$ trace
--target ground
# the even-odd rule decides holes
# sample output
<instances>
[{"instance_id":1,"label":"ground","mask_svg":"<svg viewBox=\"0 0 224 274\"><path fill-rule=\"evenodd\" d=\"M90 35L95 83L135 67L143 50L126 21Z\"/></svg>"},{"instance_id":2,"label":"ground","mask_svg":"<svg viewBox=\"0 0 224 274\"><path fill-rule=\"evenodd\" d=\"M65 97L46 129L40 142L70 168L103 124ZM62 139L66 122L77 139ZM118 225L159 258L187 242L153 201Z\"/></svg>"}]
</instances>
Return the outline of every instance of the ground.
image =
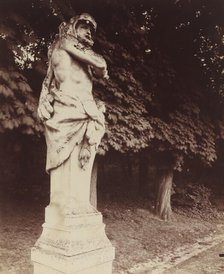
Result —
<instances>
[{"instance_id":1,"label":"ground","mask_svg":"<svg viewBox=\"0 0 224 274\"><path fill-rule=\"evenodd\" d=\"M195 273L195 270L197 270L197 274L213 274L224 273L224 258L218 255L224 253L224 243L222 242L221 244L217 245L214 247L207 250L207 251L195 256L181 264L176 267L174 267L163 273L166 274L184 274Z\"/></svg>"},{"instance_id":2,"label":"ground","mask_svg":"<svg viewBox=\"0 0 224 274\"><path fill-rule=\"evenodd\" d=\"M145 263L147 261L164 260L167 254L174 254L177 249L181 247L190 247L199 240L209 236L214 237L223 232L223 213L215 214L211 213L204 218L202 214L190 214L189 210L177 209L173 212L173 216L171 221L165 222L156 217L152 212L152 208L148 204L147 200L109 200L100 201L99 209L103 214L106 227L106 232L112 243L116 249L116 256L113 273L143 273L135 271L135 267ZM25 274L32 273L32 267L30 261L30 250L41 233L41 226L44 220L44 204L30 203L20 201L14 202L1 200L0 208L1 212L0 243L0 273L5 274ZM191 273L191 265L188 270L183 263L183 269L186 268L188 272L180 272L177 268L167 273ZM224 258L218 258L220 263L217 268L222 269L222 263ZM207 263L207 259L202 257L202 261ZM221 253L221 247L215 253ZM199 272L202 273L217 273L215 272ZM152 273L146 271L145 273Z\"/></svg>"}]
</instances>

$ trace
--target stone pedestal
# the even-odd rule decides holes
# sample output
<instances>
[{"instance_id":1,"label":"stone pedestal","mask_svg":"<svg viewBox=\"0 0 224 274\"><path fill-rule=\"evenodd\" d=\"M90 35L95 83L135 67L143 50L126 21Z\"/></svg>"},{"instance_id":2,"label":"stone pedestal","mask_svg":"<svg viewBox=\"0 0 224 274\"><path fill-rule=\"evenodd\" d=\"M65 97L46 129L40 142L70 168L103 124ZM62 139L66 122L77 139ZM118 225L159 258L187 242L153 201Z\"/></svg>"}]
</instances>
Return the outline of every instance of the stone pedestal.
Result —
<instances>
[{"instance_id":1,"label":"stone pedestal","mask_svg":"<svg viewBox=\"0 0 224 274\"><path fill-rule=\"evenodd\" d=\"M51 171L51 192L50 203L45 210L45 221L42 233L40 237L37 241L31 252L31 258L34 268L34 274L112 274L112 262L114 258L114 249L111 244L105 233L105 226L102 220L102 215L95 208L91 206L89 201L90 193L90 180L93 161L95 154L92 150L92 156L86 170L81 169L78 160L80 146L76 146L69 159L58 168Z\"/></svg>"},{"instance_id":2,"label":"stone pedestal","mask_svg":"<svg viewBox=\"0 0 224 274\"><path fill-rule=\"evenodd\" d=\"M73 274L77 273L84 274L112 274L112 262L114 258L114 249L112 246L105 233L105 226L102 221L102 215L99 213L89 213L91 214L66 216L64 225L52 224L43 223L43 232L33 248L32 247L31 257L34 267L34 274Z\"/></svg>"}]
</instances>

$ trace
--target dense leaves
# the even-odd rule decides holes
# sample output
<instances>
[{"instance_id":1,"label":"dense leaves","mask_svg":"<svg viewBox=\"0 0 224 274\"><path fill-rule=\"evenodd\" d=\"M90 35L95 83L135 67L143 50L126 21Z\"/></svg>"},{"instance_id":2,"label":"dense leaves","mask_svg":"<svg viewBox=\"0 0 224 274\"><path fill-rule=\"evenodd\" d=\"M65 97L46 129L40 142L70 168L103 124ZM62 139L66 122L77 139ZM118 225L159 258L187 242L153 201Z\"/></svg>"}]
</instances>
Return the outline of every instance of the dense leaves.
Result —
<instances>
[{"instance_id":1,"label":"dense leaves","mask_svg":"<svg viewBox=\"0 0 224 274\"><path fill-rule=\"evenodd\" d=\"M184 160L198 159L208 164L212 164L217 157L217 137L221 136L224 127L221 118L223 106L223 17L222 11L223 5L221 0L209 1L205 0L193 1L176 0L162 1L125 1L78 1L68 0L64 1L54 0L22 0L23 5L14 5L12 10L12 3L19 3L12 0L8 2L2 0L1 33L1 49L6 48L8 53L0 59L3 68L2 75L0 94L4 99L4 106L2 110L2 130L20 128L26 133L39 131L40 127L36 123L35 107L31 108L35 101L28 87L32 87L34 95L38 97L42 80L46 69L46 57L47 47L57 32L59 23L80 12L88 12L93 15L98 23L98 28L94 49L106 58L110 77L109 81L94 79L94 96L105 102L107 111L106 115L107 131L100 148L100 154L112 149L122 152L137 152L147 148L152 152L164 151L174 155L176 160L175 167L181 169ZM7 69L10 62L13 71L25 76L18 82ZM30 102L27 107L26 101Z\"/></svg>"},{"instance_id":2,"label":"dense leaves","mask_svg":"<svg viewBox=\"0 0 224 274\"><path fill-rule=\"evenodd\" d=\"M37 101L34 97L31 89L28 83L26 78L19 72L12 69L8 69L2 68L0 71L0 98L1 102L0 123L0 132L4 132L10 130L18 130L23 133L28 134L39 134L42 130L42 126L38 123L36 113Z\"/></svg>"}]
</instances>

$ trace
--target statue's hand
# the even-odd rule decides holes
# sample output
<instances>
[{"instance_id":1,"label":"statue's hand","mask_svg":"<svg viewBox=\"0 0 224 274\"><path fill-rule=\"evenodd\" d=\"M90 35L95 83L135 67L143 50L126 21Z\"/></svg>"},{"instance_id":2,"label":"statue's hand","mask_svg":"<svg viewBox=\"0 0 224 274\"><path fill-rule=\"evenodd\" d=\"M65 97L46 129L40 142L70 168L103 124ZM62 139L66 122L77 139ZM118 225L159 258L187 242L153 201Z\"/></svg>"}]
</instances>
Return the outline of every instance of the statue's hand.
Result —
<instances>
[{"instance_id":1,"label":"statue's hand","mask_svg":"<svg viewBox=\"0 0 224 274\"><path fill-rule=\"evenodd\" d=\"M95 76L100 77L105 79L109 79L109 77L107 67L105 67L101 69L97 68L95 68L93 69L94 73Z\"/></svg>"},{"instance_id":2,"label":"statue's hand","mask_svg":"<svg viewBox=\"0 0 224 274\"><path fill-rule=\"evenodd\" d=\"M46 98L40 102L37 110L38 114L39 117L41 121L44 121L50 119L54 111L52 104L53 104L53 99L52 95L48 94Z\"/></svg>"}]
</instances>

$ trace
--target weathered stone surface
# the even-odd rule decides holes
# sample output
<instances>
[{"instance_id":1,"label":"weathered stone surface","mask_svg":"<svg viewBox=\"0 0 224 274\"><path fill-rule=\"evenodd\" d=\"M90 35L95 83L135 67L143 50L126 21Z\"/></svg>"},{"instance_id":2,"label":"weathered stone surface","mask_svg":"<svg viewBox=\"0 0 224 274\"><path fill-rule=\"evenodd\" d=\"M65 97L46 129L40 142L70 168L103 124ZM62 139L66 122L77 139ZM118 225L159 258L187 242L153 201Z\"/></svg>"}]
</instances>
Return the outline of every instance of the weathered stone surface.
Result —
<instances>
[{"instance_id":1,"label":"weathered stone surface","mask_svg":"<svg viewBox=\"0 0 224 274\"><path fill-rule=\"evenodd\" d=\"M66 226L58 225L53 226L48 224L47 223L43 224L43 231L35 246L47 250L56 250L60 253L68 256L72 256L80 253L87 252L110 245L110 242L107 237L105 233L105 226L102 222L102 217L100 213L94 214L88 214L72 218L72 215L69 221L67 222L71 224Z\"/></svg>"},{"instance_id":2,"label":"weathered stone surface","mask_svg":"<svg viewBox=\"0 0 224 274\"><path fill-rule=\"evenodd\" d=\"M114 258L114 249L105 233L105 226L102 221L102 216L90 203L90 187L92 168L97 148L105 131L104 118L104 108L102 104L96 104L92 94L92 73L99 74L99 77L108 78L106 61L102 57L93 52L91 48L93 44L92 32L96 27L95 20L86 13L78 17L72 18L69 23L62 23L59 28L59 35L51 46L48 54L49 58L49 65L47 75L43 83L38 110L39 117L44 121L47 150L47 163L46 168L50 175L50 203L45 210L45 221L41 235L32 249L31 256L34 267L34 274L73 274L77 273L84 274L112 274L112 262Z\"/></svg>"},{"instance_id":3,"label":"weathered stone surface","mask_svg":"<svg viewBox=\"0 0 224 274\"><path fill-rule=\"evenodd\" d=\"M112 269L112 262L114 258L114 249L111 244L105 233L105 227L102 221L102 216L100 213L90 214L76 216L71 216L67 219L67 226L43 224L43 232L32 250L32 254L31 258L34 264L34 274L50 273L54 274L61 273L71 274L76 273L111 273Z\"/></svg>"},{"instance_id":4,"label":"weathered stone surface","mask_svg":"<svg viewBox=\"0 0 224 274\"><path fill-rule=\"evenodd\" d=\"M79 273L82 274L112 274L112 263L114 256L114 248L110 247L98 249L90 252L80 254L75 256L70 256L72 257L62 255L52 251L48 251L35 247L34 247L32 251L32 260L34 263L34 273L37 274L71 274Z\"/></svg>"}]
</instances>

